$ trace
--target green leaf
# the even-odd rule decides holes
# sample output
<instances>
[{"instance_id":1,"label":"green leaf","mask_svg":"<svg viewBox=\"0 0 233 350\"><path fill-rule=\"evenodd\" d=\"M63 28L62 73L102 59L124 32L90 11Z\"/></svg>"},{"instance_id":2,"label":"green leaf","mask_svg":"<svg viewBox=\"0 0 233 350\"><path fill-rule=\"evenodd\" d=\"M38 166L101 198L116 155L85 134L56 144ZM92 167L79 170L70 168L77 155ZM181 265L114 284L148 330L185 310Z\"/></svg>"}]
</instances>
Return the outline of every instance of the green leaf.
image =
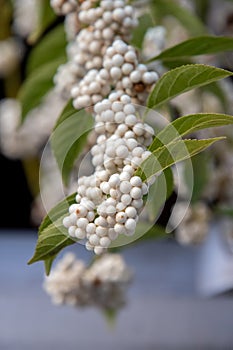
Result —
<instances>
[{"instance_id":1,"label":"green leaf","mask_svg":"<svg viewBox=\"0 0 233 350\"><path fill-rule=\"evenodd\" d=\"M117 313L117 309L104 309L103 312L105 318L108 325L112 330L116 324Z\"/></svg>"},{"instance_id":2,"label":"green leaf","mask_svg":"<svg viewBox=\"0 0 233 350\"><path fill-rule=\"evenodd\" d=\"M84 110L77 111L73 108L71 100L65 108L62 113L58 120L53 132L51 139L51 144L59 169L61 172L64 183L67 185L69 180L69 176L72 170L74 163L86 144L87 135L92 128L93 124L93 119L92 115Z\"/></svg>"},{"instance_id":3,"label":"green leaf","mask_svg":"<svg viewBox=\"0 0 233 350\"><path fill-rule=\"evenodd\" d=\"M233 116L223 114L203 113L189 115L178 118L174 121L166 126L162 131L158 133L149 148L150 151L154 151L160 147L181 138L181 137L195 132L207 128L216 127L233 124Z\"/></svg>"},{"instance_id":4,"label":"green leaf","mask_svg":"<svg viewBox=\"0 0 233 350\"><path fill-rule=\"evenodd\" d=\"M12 20L13 4L8 0L4 0L0 2L1 7L0 16L0 24L1 22L0 29L0 41L2 41L8 38L12 35L11 32L11 24Z\"/></svg>"},{"instance_id":5,"label":"green leaf","mask_svg":"<svg viewBox=\"0 0 233 350\"><path fill-rule=\"evenodd\" d=\"M165 230L162 226L158 225L153 225L146 233L137 240L137 244L138 243L142 241L154 239L160 239L169 238L170 236Z\"/></svg>"},{"instance_id":6,"label":"green leaf","mask_svg":"<svg viewBox=\"0 0 233 350\"><path fill-rule=\"evenodd\" d=\"M173 191L174 184L173 179L173 174L171 168L167 168L158 177L155 182L150 188L150 194L147 201L147 209L149 220L154 223L155 218L158 216L162 206L164 205L165 201L169 198Z\"/></svg>"},{"instance_id":7,"label":"green leaf","mask_svg":"<svg viewBox=\"0 0 233 350\"><path fill-rule=\"evenodd\" d=\"M228 216L229 217L233 218L233 209L232 207L218 206L214 208L214 213L218 215Z\"/></svg>"},{"instance_id":8,"label":"green leaf","mask_svg":"<svg viewBox=\"0 0 233 350\"><path fill-rule=\"evenodd\" d=\"M209 9L210 7L210 0L194 0L195 8L197 15L201 18L204 23L206 23L207 18Z\"/></svg>"},{"instance_id":9,"label":"green leaf","mask_svg":"<svg viewBox=\"0 0 233 350\"><path fill-rule=\"evenodd\" d=\"M163 65L170 70L174 69L181 66L193 64L195 64L191 61L193 60L184 59L180 58L182 59L178 59L163 61Z\"/></svg>"},{"instance_id":10,"label":"green leaf","mask_svg":"<svg viewBox=\"0 0 233 350\"><path fill-rule=\"evenodd\" d=\"M194 56L200 55L211 54L221 53L224 51L229 51L233 50L233 38L228 37L206 36L200 36L182 42L179 44L169 48L165 50L158 55L148 61L151 62L157 60L161 60L166 61Z\"/></svg>"},{"instance_id":11,"label":"green leaf","mask_svg":"<svg viewBox=\"0 0 233 350\"><path fill-rule=\"evenodd\" d=\"M138 222L137 225L136 230L134 235L132 236L119 235L119 237L111 243L110 248L110 249L122 246L125 246L134 243L138 243L138 242L150 239L158 239L168 237L168 236L163 228L158 225L155 225L151 223L142 222Z\"/></svg>"},{"instance_id":12,"label":"green leaf","mask_svg":"<svg viewBox=\"0 0 233 350\"><path fill-rule=\"evenodd\" d=\"M28 265L41 260L45 262L46 272L48 273L50 271L52 263L56 256L60 251L66 247L75 243L75 241L69 238L67 234L67 229L64 227L62 222L64 217L67 216L68 210L71 204L75 203L75 194L73 194L56 205L48 214L42 223L39 229L39 234L37 243L33 257L29 260Z\"/></svg>"},{"instance_id":13,"label":"green leaf","mask_svg":"<svg viewBox=\"0 0 233 350\"><path fill-rule=\"evenodd\" d=\"M49 226L59 219L59 218L67 213L68 213L69 206L75 203L75 201L76 193L73 193L60 202L53 208L49 211L48 215L44 218L39 228L39 232L38 230L39 235L43 233Z\"/></svg>"},{"instance_id":14,"label":"green leaf","mask_svg":"<svg viewBox=\"0 0 233 350\"><path fill-rule=\"evenodd\" d=\"M210 66L198 64L192 65L187 65L179 67L170 71L166 73L159 79L149 97L148 102L148 108L155 108L180 94L191 90L195 88L203 86L213 82L233 75L233 73L228 71Z\"/></svg>"},{"instance_id":15,"label":"green leaf","mask_svg":"<svg viewBox=\"0 0 233 350\"><path fill-rule=\"evenodd\" d=\"M33 33L32 32L30 36L28 40L30 44L34 44L40 37L51 24L55 21L56 17L56 15L50 5L50 0L41 0L37 2L38 10L37 8L38 14L38 20L37 25Z\"/></svg>"},{"instance_id":16,"label":"green leaf","mask_svg":"<svg viewBox=\"0 0 233 350\"><path fill-rule=\"evenodd\" d=\"M199 153L217 141L224 139L224 137L218 137L220 138L215 138L200 140L180 140L172 142L155 150L145 161L143 161L140 167L136 172L135 175L141 177L143 181L144 181L177 163L186 159L188 159L195 155Z\"/></svg>"},{"instance_id":17,"label":"green leaf","mask_svg":"<svg viewBox=\"0 0 233 350\"><path fill-rule=\"evenodd\" d=\"M41 234L38 239L34 255L28 263L29 265L38 261L50 259L56 256L60 251L66 247L75 243L75 241L71 239L67 236L67 229L65 229L62 223L62 219L66 216L63 216L60 220L56 221Z\"/></svg>"},{"instance_id":18,"label":"green leaf","mask_svg":"<svg viewBox=\"0 0 233 350\"><path fill-rule=\"evenodd\" d=\"M35 47L31 52L28 59L27 66L27 74L29 75L33 71L44 65L57 60L57 58L62 57L62 60L66 55L66 40L64 28L63 23L49 32Z\"/></svg>"},{"instance_id":19,"label":"green leaf","mask_svg":"<svg viewBox=\"0 0 233 350\"><path fill-rule=\"evenodd\" d=\"M46 276L49 276L52 266L53 263L57 255L56 255L53 257L49 258L44 261L44 264Z\"/></svg>"},{"instance_id":20,"label":"green leaf","mask_svg":"<svg viewBox=\"0 0 233 350\"><path fill-rule=\"evenodd\" d=\"M208 182L208 157L205 152L202 153L195 156L191 159L191 163L189 162L185 162L184 167L184 180L187 186L188 190L192 191L191 192L191 200L193 203L199 200L205 187Z\"/></svg>"},{"instance_id":21,"label":"green leaf","mask_svg":"<svg viewBox=\"0 0 233 350\"><path fill-rule=\"evenodd\" d=\"M170 15L176 18L192 36L196 36L206 34L207 30L201 20L192 12L187 9L183 6L178 4L177 1L171 0L158 0L154 1L152 0L151 3L153 13L155 16L155 18L159 18L158 17L163 19L165 16Z\"/></svg>"},{"instance_id":22,"label":"green leaf","mask_svg":"<svg viewBox=\"0 0 233 350\"><path fill-rule=\"evenodd\" d=\"M150 14L147 13L139 17L139 23L137 27L133 30L133 34L131 42L131 44L140 49L142 48L143 40L145 35L147 31L150 27L154 27L154 24Z\"/></svg>"},{"instance_id":23,"label":"green leaf","mask_svg":"<svg viewBox=\"0 0 233 350\"><path fill-rule=\"evenodd\" d=\"M21 103L22 107L22 115L21 117L23 122L29 112L40 104L43 98L48 91L52 89L54 85L53 81L53 77L57 70L60 65L66 61L66 57L61 57L56 60L44 65L36 70L26 79L19 92L18 98Z\"/></svg>"}]
</instances>

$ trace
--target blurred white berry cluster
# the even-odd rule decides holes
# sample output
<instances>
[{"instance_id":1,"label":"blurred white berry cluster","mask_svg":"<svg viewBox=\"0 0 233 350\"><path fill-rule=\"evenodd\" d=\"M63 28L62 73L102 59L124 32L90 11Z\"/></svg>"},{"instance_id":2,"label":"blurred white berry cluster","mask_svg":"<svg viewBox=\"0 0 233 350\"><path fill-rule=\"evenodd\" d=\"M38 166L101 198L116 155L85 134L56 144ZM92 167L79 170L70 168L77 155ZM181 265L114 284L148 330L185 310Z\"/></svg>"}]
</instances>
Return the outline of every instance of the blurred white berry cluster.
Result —
<instances>
[{"instance_id":1,"label":"blurred white berry cluster","mask_svg":"<svg viewBox=\"0 0 233 350\"><path fill-rule=\"evenodd\" d=\"M52 297L52 301L57 304L67 304L73 306L81 306L85 307L90 306L95 306L103 310L115 310L124 306L126 297L126 291L132 279L132 273L120 255L116 254L106 254L96 260L88 267L84 264L82 260L77 260L74 254L70 253L67 253L51 272L50 276L45 278L44 285L45 291Z\"/></svg>"},{"instance_id":2,"label":"blurred white berry cluster","mask_svg":"<svg viewBox=\"0 0 233 350\"><path fill-rule=\"evenodd\" d=\"M176 238L178 242L185 245L202 243L206 238L209 231L210 227L211 212L208 207L204 202L200 201L192 205L184 201L185 202L178 202L174 207L171 219L171 223L176 229Z\"/></svg>"},{"instance_id":3,"label":"blurred white berry cluster","mask_svg":"<svg viewBox=\"0 0 233 350\"><path fill-rule=\"evenodd\" d=\"M208 161L204 170L208 172L208 181L205 183L197 201L190 204L188 203L190 190L188 187L185 174L185 168L184 164L179 164L177 168L179 168L179 176L174 172L175 188L179 189L179 193L180 197L174 207L171 219L171 224L176 230L176 239L182 244L195 244L202 243L205 239L210 231L215 219L215 214L212 210L213 206L218 209L221 214L221 209L228 208L232 208L233 202L233 160L232 143L233 139L232 130L226 127L212 129L199 131L196 136L202 138L207 138L221 136L223 133L228 136L226 141L213 146L211 152L208 156ZM229 232L233 232L233 221L226 217L224 220L218 220L223 234L233 237ZM221 223L227 221L227 230Z\"/></svg>"},{"instance_id":4,"label":"blurred white berry cluster","mask_svg":"<svg viewBox=\"0 0 233 350\"><path fill-rule=\"evenodd\" d=\"M23 41L25 38L29 37L36 28L39 18L37 8L38 4L38 0L15 0L11 2L7 1L1 2L1 21L0 58L0 79L7 79L10 75L15 73L18 69L25 53L25 47Z\"/></svg>"},{"instance_id":5,"label":"blurred white berry cluster","mask_svg":"<svg viewBox=\"0 0 233 350\"><path fill-rule=\"evenodd\" d=\"M66 101L62 100L54 91L50 91L44 99L43 103L29 112L23 125L21 125L21 109L20 102L15 99L5 99L0 104L0 144L2 152L9 158L28 158L37 155L43 147L51 132L57 118L64 106Z\"/></svg>"}]
</instances>

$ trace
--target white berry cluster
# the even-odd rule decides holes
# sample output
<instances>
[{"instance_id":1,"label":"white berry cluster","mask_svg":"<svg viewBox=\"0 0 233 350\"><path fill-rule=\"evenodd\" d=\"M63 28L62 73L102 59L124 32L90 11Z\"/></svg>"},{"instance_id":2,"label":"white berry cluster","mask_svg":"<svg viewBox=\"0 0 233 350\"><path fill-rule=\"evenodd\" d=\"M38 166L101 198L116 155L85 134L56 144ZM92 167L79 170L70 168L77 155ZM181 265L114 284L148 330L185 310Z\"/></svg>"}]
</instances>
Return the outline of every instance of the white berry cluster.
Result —
<instances>
[{"instance_id":1,"label":"white berry cluster","mask_svg":"<svg viewBox=\"0 0 233 350\"><path fill-rule=\"evenodd\" d=\"M144 103L147 97L152 85L154 85L158 78L158 74L155 72L149 72L147 67L143 64L139 64L136 50L131 46L126 44L123 40L117 39L107 49L103 59L103 68L99 70L95 69L91 69L79 83L75 84L71 91L72 98L74 99L73 103L75 108L80 109L94 104L102 100L105 96L109 94L111 90L111 86L115 86L116 90L124 91L128 95L134 98L133 102L139 102Z\"/></svg>"},{"instance_id":2,"label":"white berry cluster","mask_svg":"<svg viewBox=\"0 0 233 350\"><path fill-rule=\"evenodd\" d=\"M127 42L130 38L132 29L138 24L135 15L133 7L127 4L127 0L108 0L96 1L86 0L75 4L76 8L65 17L72 15L72 22L75 28L71 29L70 25L66 26L69 32L67 36L72 38L74 31L78 32L72 46L76 46L76 53L69 58L68 65L64 65L57 73L55 77L55 82L58 91L63 91L63 86L64 70L70 77L73 73L73 81L77 83L81 80L88 71L96 69L100 70L103 66L103 57L108 47L118 38ZM66 1L62 0L52 0L51 3L56 12L62 12L61 8L65 6L72 7L73 0ZM105 94L106 88L102 91L96 92L95 95L106 96L99 93ZM104 85L111 83L105 78ZM96 103L98 99L94 98L91 104ZM87 95L85 92L81 95ZM96 81L97 84L102 82ZM62 77L58 77L61 73ZM58 86L61 82L62 86ZM86 81L85 83L81 85L86 85Z\"/></svg>"},{"instance_id":3,"label":"white berry cluster","mask_svg":"<svg viewBox=\"0 0 233 350\"><path fill-rule=\"evenodd\" d=\"M15 0L12 2L13 10L13 23L12 23L14 31L18 35L24 38L28 37L29 35L35 31L38 25L39 21L39 17L38 4L38 0ZM3 8L2 11L4 11Z\"/></svg>"},{"instance_id":4,"label":"white berry cluster","mask_svg":"<svg viewBox=\"0 0 233 350\"><path fill-rule=\"evenodd\" d=\"M57 304L66 304L74 306L95 306L102 309L118 309L125 304L125 298L126 290L132 278L132 274L121 256L117 254L107 254L94 261L90 267L86 267L83 261L76 259L75 255L71 253L67 253L64 257L51 272L50 276L45 278L44 288L48 294L52 296L52 301Z\"/></svg>"},{"instance_id":5,"label":"white berry cluster","mask_svg":"<svg viewBox=\"0 0 233 350\"><path fill-rule=\"evenodd\" d=\"M29 112L23 124L21 126L21 107L19 101L15 99L6 99L0 102L0 146L1 150L7 157L14 158L23 158L32 157L40 153L45 142L48 138L54 126L54 124L66 103L61 97L52 90L45 97L40 105Z\"/></svg>"},{"instance_id":6,"label":"white berry cluster","mask_svg":"<svg viewBox=\"0 0 233 350\"><path fill-rule=\"evenodd\" d=\"M121 233L129 236L134 235L139 213L143 206L143 197L148 193L149 183L143 183L140 177L134 175L136 170L143 160L151 154L146 148L151 142L154 132L150 126L140 121L136 115L136 111L130 97L121 91L110 93L109 98L97 103L94 108L96 121L95 128L95 132L99 135L95 145L91 148L92 161L95 171L93 175L79 178L76 199L77 204L73 204L69 209L69 216L64 218L63 223L68 230L70 237L78 239L86 239L86 249L93 250L97 254L102 254Z\"/></svg>"},{"instance_id":7,"label":"white berry cluster","mask_svg":"<svg viewBox=\"0 0 233 350\"><path fill-rule=\"evenodd\" d=\"M74 239L85 240L86 248L93 251L98 255L106 251L114 240L121 234L130 236L134 234L138 217L143 206L144 196L148 194L149 183L143 183L139 177L134 175L140 164L151 154L146 148L151 144L154 133L153 129L142 121L137 114L133 102L144 103L152 86L158 80L158 74L154 72L149 72L147 67L140 63L136 49L127 44L131 36L131 31L137 24L134 8L125 0L86 0L78 2L76 12L80 29L74 41L69 44L67 49L69 60L66 65L61 66L55 78L57 86L66 97L72 97L74 106L77 110L94 105L95 131L97 135L96 144L91 148L92 162L95 171L92 175L79 178L77 191L76 202L69 209L69 215L64 218L63 224L68 230L68 235ZM71 1L62 1L63 5Z\"/></svg>"},{"instance_id":8,"label":"white berry cluster","mask_svg":"<svg viewBox=\"0 0 233 350\"><path fill-rule=\"evenodd\" d=\"M175 205L173 210L171 219L171 223L176 229L176 237L179 243L186 245L193 244L198 244L204 241L209 231L210 227L210 221L211 217L209 209L205 203L201 201L199 201L192 206L185 202L179 202Z\"/></svg>"}]
</instances>

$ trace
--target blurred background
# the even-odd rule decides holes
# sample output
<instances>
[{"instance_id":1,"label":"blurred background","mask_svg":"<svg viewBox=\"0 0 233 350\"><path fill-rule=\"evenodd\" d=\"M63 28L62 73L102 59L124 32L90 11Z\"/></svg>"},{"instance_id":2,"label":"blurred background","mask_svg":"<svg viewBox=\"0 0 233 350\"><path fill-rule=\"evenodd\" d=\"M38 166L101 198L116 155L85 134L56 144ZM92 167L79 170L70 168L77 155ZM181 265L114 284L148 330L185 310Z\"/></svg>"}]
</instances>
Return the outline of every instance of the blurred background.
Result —
<instances>
[{"instance_id":1,"label":"blurred background","mask_svg":"<svg viewBox=\"0 0 233 350\"><path fill-rule=\"evenodd\" d=\"M100 311L93 308L73 308L69 306L54 307L42 287L44 276L42 263L27 267L27 261L31 256L36 242L38 226L46 213L40 195L40 190L47 193L47 206L51 208L62 198L59 190L60 179L56 177L57 169L49 147L45 150L43 163L40 168L41 156L55 122L67 102L67 98L59 94L54 87L53 76L60 65L66 62L66 41L72 41L72 30L66 30L71 37L65 37L64 26L74 28L72 18L57 17L51 8L48 0L0 0L0 155L1 177L0 254L0 350L55 349L87 349L94 348L152 349L233 349L233 134L233 129L229 127L201 132L195 137L227 135L228 139L193 159L194 182L190 207L184 216L184 210L190 197L188 164L182 163L173 173L175 187L159 214L156 224L159 230L164 230L174 206L173 214L170 222L174 229L171 235L143 242L122 250L123 257L133 271L134 279L127 293L127 304L117 315L114 327L110 326ZM135 1L140 26L134 33L132 42L141 52L143 58L147 59L156 55L164 49L194 36L206 34L233 36L233 2L229 0L157 0L153 1ZM183 115L200 112L233 113L232 101L233 91L232 79L226 79L218 83L184 94L174 99L168 109L164 108L158 111L171 120ZM233 71L232 51L223 54L194 57L193 62L204 63ZM38 66L44 69L46 80L44 91L35 92L36 104L27 102L25 107L24 92L26 88L32 89L29 83L39 84L41 71L36 72ZM50 50L51 42L60 42L56 47L58 59L49 68L50 76L43 60L43 52ZM70 250L87 263L92 256L79 244ZM161 75L169 68L162 63L152 65ZM64 189L65 194L71 193L73 188L71 183L69 187ZM173 67L184 63L174 62ZM182 222L176 226L182 216Z\"/></svg>"}]
</instances>

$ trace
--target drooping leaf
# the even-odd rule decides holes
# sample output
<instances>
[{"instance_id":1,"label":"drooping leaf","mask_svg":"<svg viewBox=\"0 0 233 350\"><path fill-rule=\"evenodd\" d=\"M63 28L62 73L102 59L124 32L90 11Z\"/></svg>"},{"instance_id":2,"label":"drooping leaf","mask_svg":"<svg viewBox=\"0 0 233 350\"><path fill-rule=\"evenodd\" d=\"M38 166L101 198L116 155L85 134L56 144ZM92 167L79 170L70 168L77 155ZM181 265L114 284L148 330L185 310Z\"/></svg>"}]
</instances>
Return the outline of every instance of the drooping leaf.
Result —
<instances>
[{"instance_id":1,"label":"drooping leaf","mask_svg":"<svg viewBox=\"0 0 233 350\"><path fill-rule=\"evenodd\" d=\"M183 26L189 33L190 35L195 36L202 35L206 34L207 30L201 20L192 12L183 6L178 4L177 1L171 0L157 0L155 1L151 1L151 8L156 20L161 19L162 19L167 15L175 17Z\"/></svg>"},{"instance_id":2,"label":"drooping leaf","mask_svg":"<svg viewBox=\"0 0 233 350\"><path fill-rule=\"evenodd\" d=\"M41 260L45 262L46 272L49 272L51 268L52 262L60 251L66 247L75 243L75 241L68 237L67 230L63 225L62 221L64 217L68 215L68 209L71 204L75 203L75 193L65 199L61 202L56 205L48 214L42 223L39 229L39 234L37 243L33 257L29 260L28 265Z\"/></svg>"},{"instance_id":3,"label":"drooping leaf","mask_svg":"<svg viewBox=\"0 0 233 350\"><path fill-rule=\"evenodd\" d=\"M34 44L40 37L51 24L55 21L56 17L56 15L50 5L50 0L41 0L37 2L37 7L38 19L36 27L29 37L28 40L30 44Z\"/></svg>"},{"instance_id":4,"label":"drooping leaf","mask_svg":"<svg viewBox=\"0 0 233 350\"><path fill-rule=\"evenodd\" d=\"M150 151L153 151L157 149L162 146L175 141L175 140L179 139L183 136L193 133L202 129L227 125L233 124L233 116L223 114L207 113L200 113L198 114L189 115L178 118L174 121L166 126L162 131L158 133L149 148Z\"/></svg>"},{"instance_id":5,"label":"drooping leaf","mask_svg":"<svg viewBox=\"0 0 233 350\"><path fill-rule=\"evenodd\" d=\"M187 65L179 67L170 71L166 73L159 79L149 97L148 102L148 108L155 108L182 93L192 90L192 89L206 85L210 83L227 77L233 75L233 73L225 70L206 65L196 64L192 65Z\"/></svg>"},{"instance_id":6,"label":"drooping leaf","mask_svg":"<svg viewBox=\"0 0 233 350\"><path fill-rule=\"evenodd\" d=\"M63 216L62 218L54 223L40 234L37 243L34 256L30 259L28 263L29 265L38 261L50 259L56 256L60 251L66 247L75 243L75 241L69 238L67 234L67 229L65 229L62 223Z\"/></svg>"},{"instance_id":7,"label":"drooping leaf","mask_svg":"<svg viewBox=\"0 0 233 350\"><path fill-rule=\"evenodd\" d=\"M54 85L53 81L53 77L57 69L61 64L65 62L66 57L61 57L56 60L44 65L36 70L26 79L19 92L18 98L21 103L22 109L22 114L21 118L23 122L29 112L40 104L43 98L48 91L52 89Z\"/></svg>"},{"instance_id":8,"label":"drooping leaf","mask_svg":"<svg viewBox=\"0 0 233 350\"><path fill-rule=\"evenodd\" d=\"M65 108L62 113L58 120L53 132L51 139L51 143L52 147L59 169L61 172L64 183L67 185L69 180L69 176L72 170L75 161L83 149L86 143L87 136L92 128L93 124L93 119L92 115L84 110L77 111L73 108L71 100Z\"/></svg>"},{"instance_id":9,"label":"drooping leaf","mask_svg":"<svg viewBox=\"0 0 233 350\"><path fill-rule=\"evenodd\" d=\"M68 213L69 206L74 203L75 203L75 199L76 193L73 193L73 194L67 197L56 205L54 208L52 208L43 220L39 228L39 230L38 232L40 236L46 228L47 229L51 224L59 219L59 218L67 213Z\"/></svg>"},{"instance_id":10,"label":"drooping leaf","mask_svg":"<svg viewBox=\"0 0 233 350\"><path fill-rule=\"evenodd\" d=\"M224 139L224 137L218 137L220 138L215 138L200 140L192 139L194 140L180 140L172 142L155 150L145 161L143 161L140 167L136 172L135 175L141 177L144 182L151 177L172 166L172 165L189 158L199 153L207 148L217 141Z\"/></svg>"},{"instance_id":11,"label":"drooping leaf","mask_svg":"<svg viewBox=\"0 0 233 350\"><path fill-rule=\"evenodd\" d=\"M53 263L57 255L54 255L54 256L45 260L44 263L45 270L46 276L49 276L52 266Z\"/></svg>"},{"instance_id":12,"label":"drooping leaf","mask_svg":"<svg viewBox=\"0 0 233 350\"><path fill-rule=\"evenodd\" d=\"M199 36L182 42L179 44L169 48L163 51L158 55L148 61L151 62L157 60L167 61L182 58L182 59L193 56L211 54L221 53L224 51L229 51L233 50L233 38L228 37L208 36Z\"/></svg>"},{"instance_id":13,"label":"drooping leaf","mask_svg":"<svg viewBox=\"0 0 233 350\"><path fill-rule=\"evenodd\" d=\"M34 48L31 52L28 59L27 66L27 75L31 74L33 71L44 65L56 60L60 57L64 58L66 55L66 40L64 28L64 25L61 24L49 32Z\"/></svg>"}]
</instances>

